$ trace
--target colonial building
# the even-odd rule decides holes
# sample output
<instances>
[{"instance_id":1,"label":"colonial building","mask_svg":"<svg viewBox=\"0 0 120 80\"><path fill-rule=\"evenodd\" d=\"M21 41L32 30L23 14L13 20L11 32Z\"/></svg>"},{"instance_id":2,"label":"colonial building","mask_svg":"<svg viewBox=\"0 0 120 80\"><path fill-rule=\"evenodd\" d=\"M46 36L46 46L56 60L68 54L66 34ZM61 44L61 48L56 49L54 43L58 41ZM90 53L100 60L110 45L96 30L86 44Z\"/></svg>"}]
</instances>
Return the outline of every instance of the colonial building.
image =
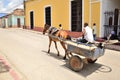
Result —
<instances>
[{"instance_id":1,"label":"colonial building","mask_svg":"<svg viewBox=\"0 0 120 80\"><path fill-rule=\"evenodd\" d=\"M8 26L11 27L23 27L24 25L24 13L23 9L15 9L12 13L8 15Z\"/></svg>"},{"instance_id":2,"label":"colonial building","mask_svg":"<svg viewBox=\"0 0 120 80\"><path fill-rule=\"evenodd\" d=\"M2 25L2 18L0 16L0 28Z\"/></svg>"},{"instance_id":3,"label":"colonial building","mask_svg":"<svg viewBox=\"0 0 120 80\"><path fill-rule=\"evenodd\" d=\"M2 16L1 19L1 25L0 26L3 28L7 28L8 26L8 16L6 15L4 16Z\"/></svg>"},{"instance_id":4,"label":"colonial building","mask_svg":"<svg viewBox=\"0 0 120 80\"><path fill-rule=\"evenodd\" d=\"M7 14L1 17L1 27L5 28L12 27L23 27L24 25L24 13L23 9L16 9L12 12L13 13Z\"/></svg>"},{"instance_id":5,"label":"colonial building","mask_svg":"<svg viewBox=\"0 0 120 80\"><path fill-rule=\"evenodd\" d=\"M8 14L6 13L0 13L0 27L2 28L8 25L6 25L7 21L7 17L4 17Z\"/></svg>"},{"instance_id":6,"label":"colonial building","mask_svg":"<svg viewBox=\"0 0 120 80\"><path fill-rule=\"evenodd\" d=\"M92 29L92 24L95 23L96 23L97 29L97 36L99 37L103 37L109 34L110 32L109 30L107 34L105 30L106 25L117 25L117 27L114 27L114 29L117 33L119 32L118 30L119 26L118 28L119 23L117 23L115 24L116 21L119 22L119 13L120 5L119 6L120 0L26 0L24 4L25 10L25 24L28 29L41 30L43 29L44 24L48 24L52 26L59 27L58 25L61 24L64 30L66 30L74 32L81 32L83 28L83 24L86 22L90 24L89 25ZM108 12L113 12L112 18L111 16L110 16ZM107 13L109 15L106 17ZM116 15L117 13L118 15Z\"/></svg>"}]
</instances>

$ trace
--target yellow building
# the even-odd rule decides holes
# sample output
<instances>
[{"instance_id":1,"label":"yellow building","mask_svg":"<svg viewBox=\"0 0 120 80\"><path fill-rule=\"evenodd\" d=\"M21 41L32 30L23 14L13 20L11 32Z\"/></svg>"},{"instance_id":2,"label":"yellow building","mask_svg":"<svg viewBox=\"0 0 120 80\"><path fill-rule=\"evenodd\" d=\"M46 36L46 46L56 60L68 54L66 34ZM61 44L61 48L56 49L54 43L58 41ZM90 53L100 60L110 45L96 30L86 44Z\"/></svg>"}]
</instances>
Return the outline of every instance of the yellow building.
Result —
<instances>
[{"instance_id":1,"label":"yellow building","mask_svg":"<svg viewBox=\"0 0 120 80\"><path fill-rule=\"evenodd\" d=\"M37 30L42 30L44 25L44 24L48 24L52 26L59 27L59 24L61 24L64 30L79 32L82 31L83 25L85 22L89 23L89 25L92 29L92 24L95 23L96 23L97 29L97 36L101 37L101 36L105 35L102 33L104 32L103 29L104 22L102 22L102 20L104 17L104 11L105 11L103 7L104 6L103 4L105 0L31 0L26 0L25 3L25 24L27 28ZM106 0L107 1L109 2L111 0ZM117 0L118 1L120 0Z\"/></svg>"}]
</instances>

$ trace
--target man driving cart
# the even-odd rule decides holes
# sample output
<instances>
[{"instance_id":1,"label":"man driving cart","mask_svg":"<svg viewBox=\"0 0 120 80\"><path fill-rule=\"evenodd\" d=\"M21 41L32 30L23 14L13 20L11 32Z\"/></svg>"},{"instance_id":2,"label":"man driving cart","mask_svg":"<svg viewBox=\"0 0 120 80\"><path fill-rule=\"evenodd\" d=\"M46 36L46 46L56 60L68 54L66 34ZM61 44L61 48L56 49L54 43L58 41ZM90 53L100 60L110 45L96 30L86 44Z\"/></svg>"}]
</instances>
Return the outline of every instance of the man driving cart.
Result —
<instances>
[{"instance_id":1,"label":"man driving cart","mask_svg":"<svg viewBox=\"0 0 120 80\"><path fill-rule=\"evenodd\" d=\"M82 32L83 33L82 37L83 35L83 38L79 38L78 37L77 42L88 43L86 42L90 43L88 42L93 43L94 41L92 30L88 25L88 23L84 23L84 28Z\"/></svg>"}]
</instances>

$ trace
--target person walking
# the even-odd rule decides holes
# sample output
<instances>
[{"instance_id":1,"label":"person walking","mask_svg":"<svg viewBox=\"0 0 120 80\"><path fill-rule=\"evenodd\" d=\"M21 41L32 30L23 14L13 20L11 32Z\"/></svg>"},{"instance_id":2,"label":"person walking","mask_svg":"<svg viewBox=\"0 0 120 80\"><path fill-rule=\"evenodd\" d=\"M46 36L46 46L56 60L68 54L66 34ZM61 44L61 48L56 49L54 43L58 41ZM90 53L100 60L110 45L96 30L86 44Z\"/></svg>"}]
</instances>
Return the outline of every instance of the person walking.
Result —
<instances>
[{"instance_id":1,"label":"person walking","mask_svg":"<svg viewBox=\"0 0 120 80\"><path fill-rule=\"evenodd\" d=\"M59 30L63 30L62 26L63 25L59 24Z\"/></svg>"}]
</instances>

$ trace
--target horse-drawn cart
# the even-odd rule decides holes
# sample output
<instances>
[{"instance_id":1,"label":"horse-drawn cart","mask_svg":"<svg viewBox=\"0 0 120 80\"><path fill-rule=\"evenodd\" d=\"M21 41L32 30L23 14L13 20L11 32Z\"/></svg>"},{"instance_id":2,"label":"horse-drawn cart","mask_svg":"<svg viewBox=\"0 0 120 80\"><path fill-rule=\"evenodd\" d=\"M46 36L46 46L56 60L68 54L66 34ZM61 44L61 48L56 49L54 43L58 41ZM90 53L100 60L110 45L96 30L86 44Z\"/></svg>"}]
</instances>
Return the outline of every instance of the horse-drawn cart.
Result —
<instances>
[{"instance_id":1,"label":"horse-drawn cart","mask_svg":"<svg viewBox=\"0 0 120 80\"><path fill-rule=\"evenodd\" d=\"M72 70L76 71L80 71L83 67L84 63L83 63L85 59L87 62L88 63L93 63L100 57L104 55L105 47L104 49L104 45L103 47L101 43L97 45L93 44L79 43L74 42L70 41L64 41L67 45L67 53L76 53L72 55L74 56L70 57L69 61L69 65Z\"/></svg>"}]
</instances>

